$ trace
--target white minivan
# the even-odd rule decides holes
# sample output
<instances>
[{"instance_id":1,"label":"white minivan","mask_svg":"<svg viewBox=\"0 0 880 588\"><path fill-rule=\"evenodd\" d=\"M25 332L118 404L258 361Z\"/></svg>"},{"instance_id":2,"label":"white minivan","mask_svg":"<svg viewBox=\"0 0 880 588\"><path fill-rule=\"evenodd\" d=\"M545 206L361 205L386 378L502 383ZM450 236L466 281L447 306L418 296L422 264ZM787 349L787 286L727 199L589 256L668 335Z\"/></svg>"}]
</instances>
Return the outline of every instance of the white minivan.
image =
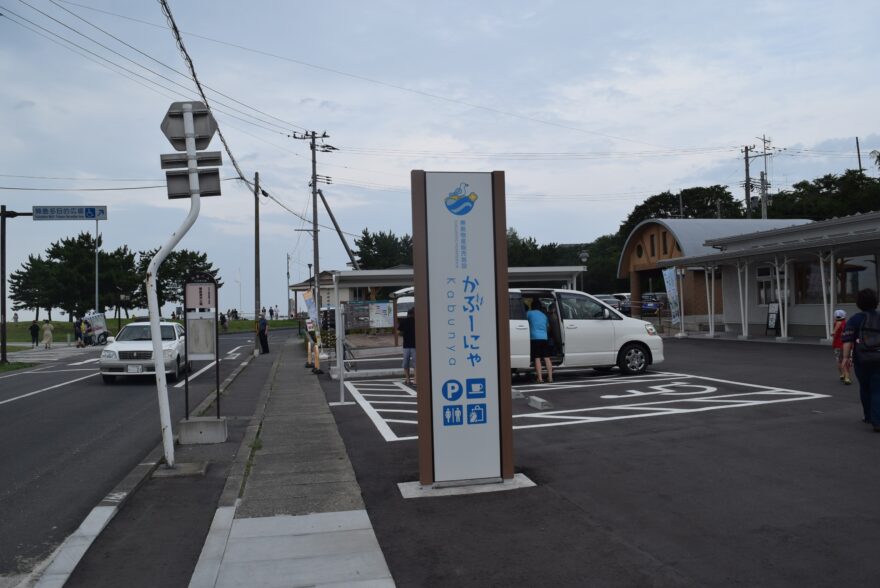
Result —
<instances>
[{"instance_id":1,"label":"white minivan","mask_svg":"<svg viewBox=\"0 0 880 588\"><path fill-rule=\"evenodd\" d=\"M551 331L550 335L551 359L554 366L567 367L590 367L605 371L617 365L624 374L636 374L644 372L648 366L663 362L663 342L651 323L628 317L586 293L560 289L509 289L511 356L511 368L515 370L531 369L529 327L525 312L536 302L550 319Z\"/></svg>"}]
</instances>

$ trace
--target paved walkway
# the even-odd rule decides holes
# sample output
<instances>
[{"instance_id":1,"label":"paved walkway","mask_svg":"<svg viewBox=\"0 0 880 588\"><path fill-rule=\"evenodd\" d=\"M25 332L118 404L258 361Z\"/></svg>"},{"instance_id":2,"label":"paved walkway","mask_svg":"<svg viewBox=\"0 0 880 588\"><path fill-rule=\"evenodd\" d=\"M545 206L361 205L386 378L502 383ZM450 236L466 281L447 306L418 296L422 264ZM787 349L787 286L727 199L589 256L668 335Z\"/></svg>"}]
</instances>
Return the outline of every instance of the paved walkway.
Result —
<instances>
[{"instance_id":1,"label":"paved walkway","mask_svg":"<svg viewBox=\"0 0 880 588\"><path fill-rule=\"evenodd\" d=\"M262 407L254 417L231 472L190 584L192 588L254 585L263 586L395 586L368 516L344 445L317 379L303 368L305 351L300 341L291 338L283 346L279 360L265 387Z\"/></svg>"}]
</instances>

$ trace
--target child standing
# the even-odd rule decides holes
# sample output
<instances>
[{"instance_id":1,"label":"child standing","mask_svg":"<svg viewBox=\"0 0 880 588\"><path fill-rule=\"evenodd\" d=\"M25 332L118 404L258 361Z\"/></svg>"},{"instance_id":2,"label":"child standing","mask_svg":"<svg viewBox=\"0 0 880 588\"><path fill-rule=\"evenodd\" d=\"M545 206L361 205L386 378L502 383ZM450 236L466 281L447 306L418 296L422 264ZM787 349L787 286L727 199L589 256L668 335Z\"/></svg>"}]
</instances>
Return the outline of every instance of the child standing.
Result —
<instances>
[{"instance_id":1,"label":"child standing","mask_svg":"<svg viewBox=\"0 0 880 588\"><path fill-rule=\"evenodd\" d=\"M833 332L832 347L835 356L839 374L839 378L844 384L848 385L852 384L849 368L843 356L843 344L841 338L846 322L846 312L841 309L837 309L834 314L835 320Z\"/></svg>"}]
</instances>

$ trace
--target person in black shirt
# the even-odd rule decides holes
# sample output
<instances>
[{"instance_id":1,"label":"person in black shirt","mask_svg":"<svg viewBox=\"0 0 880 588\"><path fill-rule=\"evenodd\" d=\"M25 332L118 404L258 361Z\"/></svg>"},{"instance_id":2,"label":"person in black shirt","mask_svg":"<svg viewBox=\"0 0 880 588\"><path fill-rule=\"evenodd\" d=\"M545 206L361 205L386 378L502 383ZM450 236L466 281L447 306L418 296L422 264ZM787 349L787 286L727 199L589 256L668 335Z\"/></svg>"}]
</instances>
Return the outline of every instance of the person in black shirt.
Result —
<instances>
[{"instance_id":1,"label":"person in black shirt","mask_svg":"<svg viewBox=\"0 0 880 588\"><path fill-rule=\"evenodd\" d=\"M410 308L405 318L399 320L398 329L402 334L403 338L403 367L405 375L405 383L408 385L415 384L415 365L416 357L414 309ZM412 380L409 374L412 368Z\"/></svg>"},{"instance_id":2,"label":"person in black shirt","mask_svg":"<svg viewBox=\"0 0 880 588\"><path fill-rule=\"evenodd\" d=\"M31 335L33 349L37 347L39 337L40 329L36 319L32 323L29 328L30 335Z\"/></svg>"}]
</instances>

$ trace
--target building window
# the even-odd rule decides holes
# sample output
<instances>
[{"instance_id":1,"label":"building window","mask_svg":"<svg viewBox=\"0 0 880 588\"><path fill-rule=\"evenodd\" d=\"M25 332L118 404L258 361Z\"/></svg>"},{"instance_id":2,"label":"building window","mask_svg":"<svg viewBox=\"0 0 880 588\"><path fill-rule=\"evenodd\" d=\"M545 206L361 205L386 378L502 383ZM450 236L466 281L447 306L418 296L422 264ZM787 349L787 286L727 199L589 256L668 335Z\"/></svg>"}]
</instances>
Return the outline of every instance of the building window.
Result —
<instances>
[{"instance_id":1,"label":"building window","mask_svg":"<svg viewBox=\"0 0 880 588\"><path fill-rule=\"evenodd\" d=\"M668 255L668 245L667 232L663 230L662 235L662 251L664 255Z\"/></svg>"},{"instance_id":2,"label":"building window","mask_svg":"<svg viewBox=\"0 0 880 588\"><path fill-rule=\"evenodd\" d=\"M757 305L766 305L773 302L777 302L777 290L776 275L773 266L760 266L756 268L756 279L757 301ZM785 276L785 271L784 267L780 267L779 279L780 281L780 287L784 288ZM785 296L789 299L791 297Z\"/></svg>"},{"instance_id":3,"label":"building window","mask_svg":"<svg viewBox=\"0 0 880 588\"><path fill-rule=\"evenodd\" d=\"M636 257L638 258L642 258L644 253L644 252L643 248L641 244L637 244L636 249Z\"/></svg>"},{"instance_id":4,"label":"building window","mask_svg":"<svg viewBox=\"0 0 880 588\"><path fill-rule=\"evenodd\" d=\"M795 295L795 304L822 304L822 285L821 274L818 261L812 262L798 262L793 264Z\"/></svg>"},{"instance_id":5,"label":"building window","mask_svg":"<svg viewBox=\"0 0 880 588\"><path fill-rule=\"evenodd\" d=\"M650 238L650 254L651 258L656 257L656 243L655 235L651 233Z\"/></svg>"},{"instance_id":6,"label":"building window","mask_svg":"<svg viewBox=\"0 0 880 588\"><path fill-rule=\"evenodd\" d=\"M867 288L878 289L877 274L877 261L875 255L862 255L858 256L838 257L836 261L836 282L837 302L855 303L856 295L859 290Z\"/></svg>"}]
</instances>

